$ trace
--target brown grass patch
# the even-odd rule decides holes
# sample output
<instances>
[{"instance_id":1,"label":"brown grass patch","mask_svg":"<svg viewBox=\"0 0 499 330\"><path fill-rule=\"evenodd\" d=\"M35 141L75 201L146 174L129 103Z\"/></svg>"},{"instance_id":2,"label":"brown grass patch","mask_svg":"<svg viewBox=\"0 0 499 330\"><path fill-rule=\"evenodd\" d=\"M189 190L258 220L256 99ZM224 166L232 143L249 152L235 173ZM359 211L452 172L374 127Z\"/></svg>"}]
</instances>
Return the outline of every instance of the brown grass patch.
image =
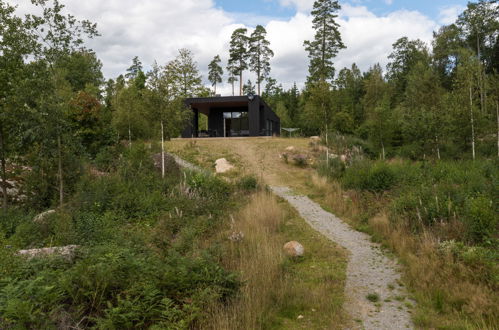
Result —
<instances>
[{"instance_id":1,"label":"brown grass patch","mask_svg":"<svg viewBox=\"0 0 499 330\"><path fill-rule=\"evenodd\" d=\"M202 329L263 329L271 327L290 328L330 328L332 324L345 324L346 318L342 309L345 268L345 255L329 241L319 238L317 233L307 226L284 202L279 202L272 194L260 192L253 195L247 205L234 216L231 225L222 238L227 241L225 255L222 261L225 267L240 274L243 284L239 296L227 303L209 307L209 316L202 324ZM299 259L291 259L283 255L283 244L292 238L300 241L305 247L305 256ZM227 240L235 233L242 233L243 238L235 241ZM298 319L299 314L305 317Z\"/></svg>"}]
</instances>

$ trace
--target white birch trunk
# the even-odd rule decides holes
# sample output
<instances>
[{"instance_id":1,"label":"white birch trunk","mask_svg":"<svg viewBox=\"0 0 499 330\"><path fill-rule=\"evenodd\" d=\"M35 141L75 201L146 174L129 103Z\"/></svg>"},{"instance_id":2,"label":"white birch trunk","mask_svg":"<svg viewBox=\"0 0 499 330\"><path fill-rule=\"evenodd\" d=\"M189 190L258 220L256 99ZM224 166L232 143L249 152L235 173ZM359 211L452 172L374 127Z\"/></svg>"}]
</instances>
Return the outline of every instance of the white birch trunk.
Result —
<instances>
[{"instance_id":1,"label":"white birch trunk","mask_svg":"<svg viewBox=\"0 0 499 330\"><path fill-rule=\"evenodd\" d=\"M242 72L241 70L240 77L240 96L244 95L243 94L243 87L242 76Z\"/></svg>"},{"instance_id":2,"label":"white birch trunk","mask_svg":"<svg viewBox=\"0 0 499 330\"><path fill-rule=\"evenodd\" d=\"M440 154L439 143L438 137L439 136L435 135L435 139L436 145L437 157L439 161L441 158Z\"/></svg>"},{"instance_id":3,"label":"white birch trunk","mask_svg":"<svg viewBox=\"0 0 499 330\"><path fill-rule=\"evenodd\" d=\"M131 148L132 144L131 133L131 127L129 122L128 129L129 144L129 148Z\"/></svg>"},{"instance_id":4,"label":"white birch trunk","mask_svg":"<svg viewBox=\"0 0 499 330\"><path fill-rule=\"evenodd\" d=\"M62 158L62 147L60 134L59 133L57 137L58 151L58 167L59 187L59 202L60 206L62 206L64 202L64 184L63 179Z\"/></svg>"},{"instance_id":5,"label":"white birch trunk","mask_svg":"<svg viewBox=\"0 0 499 330\"><path fill-rule=\"evenodd\" d=\"M165 163L164 159L165 155L164 146L164 128L163 121L161 121L161 160L162 178L166 177L165 176Z\"/></svg>"},{"instance_id":6,"label":"white birch trunk","mask_svg":"<svg viewBox=\"0 0 499 330\"><path fill-rule=\"evenodd\" d=\"M472 133L471 131L472 137L472 159L475 160L475 134L474 123L473 106L472 91L471 84L469 88L470 106L470 117L471 127Z\"/></svg>"}]
</instances>

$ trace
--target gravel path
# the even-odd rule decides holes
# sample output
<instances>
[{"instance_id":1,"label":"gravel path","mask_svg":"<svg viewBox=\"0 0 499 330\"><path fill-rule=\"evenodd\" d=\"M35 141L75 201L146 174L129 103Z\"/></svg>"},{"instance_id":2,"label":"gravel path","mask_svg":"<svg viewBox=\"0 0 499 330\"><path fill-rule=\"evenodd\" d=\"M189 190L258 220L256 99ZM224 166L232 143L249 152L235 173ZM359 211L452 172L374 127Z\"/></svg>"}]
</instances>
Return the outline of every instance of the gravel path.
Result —
<instances>
[{"instance_id":1,"label":"gravel path","mask_svg":"<svg viewBox=\"0 0 499 330\"><path fill-rule=\"evenodd\" d=\"M347 276L345 288L346 302L344 307L349 313L356 324L353 329L379 330L384 329L412 329L413 327L407 303L414 304L413 300L408 300L406 290L398 284L400 277L396 262L383 255L378 244L372 243L369 235L354 230L340 219L334 215L324 210L316 203L305 196L296 195L287 187L270 186L271 190L277 195L288 201L313 228L349 251L350 256L347 268ZM179 166L197 171L206 171L188 162L173 154L170 154ZM377 301L368 300L368 295L373 295L373 300L377 297Z\"/></svg>"},{"instance_id":2,"label":"gravel path","mask_svg":"<svg viewBox=\"0 0 499 330\"><path fill-rule=\"evenodd\" d=\"M406 290L398 284L400 276L397 270L397 263L383 255L378 244L372 243L369 235L353 230L345 223L334 215L324 210L316 203L305 196L296 195L287 187L273 187L271 189L274 193L288 201L313 228L348 250L350 254L347 270L347 276L345 289L346 293L346 301L345 308L357 324L354 329L412 329L413 327L407 304L414 304L408 300ZM378 300L373 302L366 298L371 295L371 300Z\"/></svg>"}]
</instances>

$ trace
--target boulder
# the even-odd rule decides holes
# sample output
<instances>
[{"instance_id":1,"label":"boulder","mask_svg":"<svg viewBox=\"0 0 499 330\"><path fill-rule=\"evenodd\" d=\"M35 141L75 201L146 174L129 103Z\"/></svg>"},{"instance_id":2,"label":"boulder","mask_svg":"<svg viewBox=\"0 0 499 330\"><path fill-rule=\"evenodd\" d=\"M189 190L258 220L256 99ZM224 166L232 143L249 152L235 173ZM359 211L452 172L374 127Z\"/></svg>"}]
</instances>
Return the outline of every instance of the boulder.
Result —
<instances>
[{"instance_id":1,"label":"boulder","mask_svg":"<svg viewBox=\"0 0 499 330\"><path fill-rule=\"evenodd\" d=\"M35 249L21 250L16 253L19 255L25 256L30 259L37 257L41 257L53 255L57 255L65 258L70 260L74 257L74 253L78 245L67 245L69 246L57 247L41 248Z\"/></svg>"},{"instance_id":2,"label":"boulder","mask_svg":"<svg viewBox=\"0 0 499 330\"><path fill-rule=\"evenodd\" d=\"M318 136L311 136L310 139L315 140L320 140L320 137Z\"/></svg>"},{"instance_id":3,"label":"boulder","mask_svg":"<svg viewBox=\"0 0 499 330\"><path fill-rule=\"evenodd\" d=\"M229 236L228 238L233 242L235 242L242 241L244 237L244 233L241 231L233 231Z\"/></svg>"},{"instance_id":4,"label":"boulder","mask_svg":"<svg viewBox=\"0 0 499 330\"><path fill-rule=\"evenodd\" d=\"M228 162L225 158L220 158L215 161L215 167L216 173L225 173L235 168L234 167L234 166Z\"/></svg>"},{"instance_id":5,"label":"boulder","mask_svg":"<svg viewBox=\"0 0 499 330\"><path fill-rule=\"evenodd\" d=\"M295 147L293 146L288 146L288 147L284 149L287 151L292 151L290 152L295 151Z\"/></svg>"},{"instance_id":6,"label":"boulder","mask_svg":"<svg viewBox=\"0 0 499 330\"><path fill-rule=\"evenodd\" d=\"M34 222L38 222L38 223L42 222L49 216L55 213L57 211L53 210L47 210L35 216L33 219Z\"/></svg>"},{"instance_id":7,"label":"boulder","mask_svg":"<svg viewBox=\"0 0 499 330\"><path fill-rule=\"evenodd\" d=\"M291 257L295 257L302 256L304 253L304 248L299 242L295 241L288 241L283 247L285 254Z\"/></svg>"}]
</instances>

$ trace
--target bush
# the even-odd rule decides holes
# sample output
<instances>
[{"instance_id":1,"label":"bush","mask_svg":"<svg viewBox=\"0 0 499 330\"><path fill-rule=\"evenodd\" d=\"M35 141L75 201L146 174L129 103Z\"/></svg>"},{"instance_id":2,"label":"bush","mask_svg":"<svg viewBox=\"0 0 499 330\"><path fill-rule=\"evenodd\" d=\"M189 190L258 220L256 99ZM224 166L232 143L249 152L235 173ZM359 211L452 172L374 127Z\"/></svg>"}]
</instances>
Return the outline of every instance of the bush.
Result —
<instances>
[{"instance_id":1,"label":"bush","mask_svg":"<svg viewBox=\"0 0 499 330\"><path fill-rule=\"evenodd\" d=\"M250 191L256 190L258 187L258 182L256 178L254 176L250 175L246 175L239 179L239 182L238 180L237 185L241 190Z\"/></svg>"},{"instance_id":2,"label":"bush","mask_svg":"<svg viewBox=\"0 0 499 330\"><path fill-rule=\"evenodd\" d=\"M108 171L113 170L117 167L120 155L123 150L121 144L116 146L108 146L101 149L95 156L94 163L98 170L107 172Z\"/></svg>"},{"instance_id":3,"label":"bush","mask_svg":"<svg viewBox=\"0 0 499 330\"><path fill-rule=\"evenodd\" d=\"M499 222L497 213L493 210L493 201L484 196L481 195L467 199L465 203L464 220L467 226L468 232L468 237L472 242L481 243L491 238L497 231Z\"/></svg>"},{"instance_id":4,"label":"bush","mask_svg":"<svg viewBox=\"0 0 499 330\"><path fill-rule=\"evenodd\" d=\"M346 188L365 190L375 192L382 192L391 189L396 184L397 180L395 171L385 162L377 162L363 161L355 164L351 167L347 169L343 178L343 183Z\"/></svg>"},{"instance_id":5,"label":"bush","mask_svg":"<svg viewBox=\"0 0 499 330\"><path fill-rule=\"evenodd\" d=\"M189 172L186 177L186 183L192 188L198 191L200 194L202 196L209 199L217 199L229 197L228 196L230 192L230 187L227 182L213 175L207 173L197 172Z\"/></svg>"},{"instance_id":6,"label":"bush","mask_svg":"<svg viewBox=\"0 0 499 330\"><path fill-rule=\"evenodd\" d=\"M330 158L329 161L329 165L325 159L320 161L318 164L317 169L319 174L326 177L334 179L340 179L343 175L346 169L345 163L338 158Z\"/></svg>"},{"instance_id":7,"label":"bush","mask_svg":"<svg viewBox=\"0 0 499 330\"><path fill-rule=\"evenodd\" d=\"M151 328L186 329L194 326L205 312L203 307L227 300L236 293L240 285L237 276L220 265L221 252L202 243L217 240L211 237L221 220L221 215L231 202L232 186L217 177L200 173L187 173L184 178L171 173L164 180L154 167L148 150L137 144L117 159L114 171L99 178L83 177L77 186L76 193L66 205L41 223L32 222L32 215L21 210L12 210L0 216L6 220L0 224L0 328L34 328L38 329L79 327L90 328ZM81 245L72 261L58 257L36 258L30 260L14 255L18 248L28 248L69 244ZM254 177L244 177L238 184L245 189L254 189L258 186Z\"/></svg>"}]
</instances>

